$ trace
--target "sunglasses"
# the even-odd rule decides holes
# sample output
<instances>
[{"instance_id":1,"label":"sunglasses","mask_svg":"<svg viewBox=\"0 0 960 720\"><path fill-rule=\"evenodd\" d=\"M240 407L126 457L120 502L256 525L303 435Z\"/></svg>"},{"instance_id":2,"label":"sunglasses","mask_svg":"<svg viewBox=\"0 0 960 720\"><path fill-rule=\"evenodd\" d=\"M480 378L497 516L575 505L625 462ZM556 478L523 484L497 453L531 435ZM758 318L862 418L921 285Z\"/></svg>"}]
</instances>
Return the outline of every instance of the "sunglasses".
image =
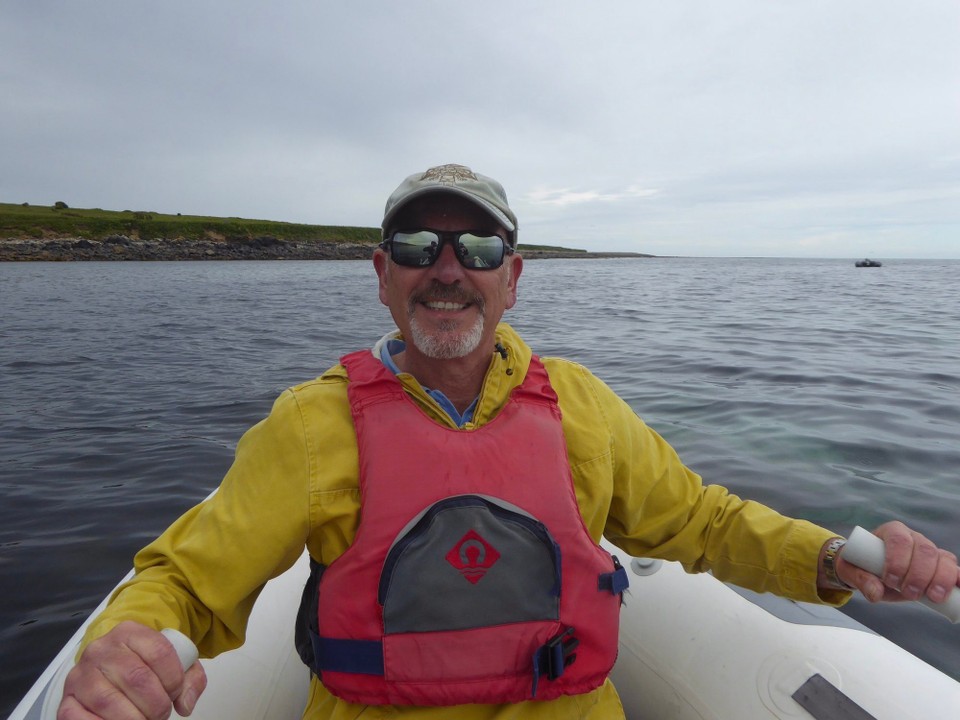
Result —
<instances>
[{"instance_id":1,"label":"sunglasses","mask_svg":"<svg viewBox=\"0 0 960 720\"><path fill-rule=\"evenodd\" d=\"M512 254L514 250L499 235L482 235L470 231L458 232L447 232L423 229L410 231L395 231L379 246L388 251L393 262L404 267L430 267L437 261L445 244L449 243L453 248L457 259L464 268L474 270L490 270L498 268L502 265L506 255Z\"/></svg>"}]
</instances>

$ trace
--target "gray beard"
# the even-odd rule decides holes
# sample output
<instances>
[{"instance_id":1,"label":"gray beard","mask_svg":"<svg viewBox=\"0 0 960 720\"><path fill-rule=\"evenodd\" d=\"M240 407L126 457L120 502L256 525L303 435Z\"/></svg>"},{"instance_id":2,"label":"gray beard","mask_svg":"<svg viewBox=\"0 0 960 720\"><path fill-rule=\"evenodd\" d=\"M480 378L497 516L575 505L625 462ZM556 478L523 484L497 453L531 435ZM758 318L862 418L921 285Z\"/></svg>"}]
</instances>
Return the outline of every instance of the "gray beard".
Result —
<instances>
[{"instance_id":1,"label":"gray beard","mask_svg":"<svg viewBox=\"0 0 960 720\"><path fill-rule=\"evenodd\" d=\"M421 325L417 317L417 309L424 296L418 295L411 298L408 307L408 317L410 321L411 341L416 348L427 357L443 360L461 358L476 350L481 340L484 327L484 304L481 296L471 297L458 286L434 286L426 295L438 299L454 302L473 302L478 312L476 320L467 330L459 330L459 321L441 322L439 329L434 333L427 332Z\"/></svg>"},{"instance_id":2,"label":"gray beard","mask_svg":"<svg viewBox=\"0 0 960 720\"><path fill-rule=\"evenodd\" d=\"M479 315L473 325L465 331L456 332L458 323L442 323L438 331L432 334L422 328L414 312L410 316L411 343L423 354L428 357L441 360L461 358L473 352L479 345L483 331L483 317Z\"/></svg>"}]
</instances>

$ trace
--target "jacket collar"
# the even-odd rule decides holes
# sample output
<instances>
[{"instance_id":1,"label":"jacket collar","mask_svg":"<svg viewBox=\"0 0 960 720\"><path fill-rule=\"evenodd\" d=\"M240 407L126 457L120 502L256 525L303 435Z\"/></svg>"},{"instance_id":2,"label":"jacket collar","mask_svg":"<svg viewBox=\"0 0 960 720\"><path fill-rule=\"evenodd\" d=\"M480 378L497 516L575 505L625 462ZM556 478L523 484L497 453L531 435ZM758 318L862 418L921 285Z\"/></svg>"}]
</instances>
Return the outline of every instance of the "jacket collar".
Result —
<instances>
[{"instance_id":1,"label":"jacket collar","mask_svg":"<svg viewBox=\"0 0 960 720\"><path fill-rule=\"evenodd\" d=\"M505 404L512 390L523 382L532 354L531 349L508 323L499 323L495 335L495 342L498 348L491 351L491 359L471 422L465 424L464 429L481 426L490 421ZM406 390L435 420L449 424L453 422L411 375L402 374L398 377ZM383 345L393 339L403 339L398 329L381 337L371 350L379 360ZM345 370L339 365L332 373L345 375Z\"/></svg>"}]
</instances>

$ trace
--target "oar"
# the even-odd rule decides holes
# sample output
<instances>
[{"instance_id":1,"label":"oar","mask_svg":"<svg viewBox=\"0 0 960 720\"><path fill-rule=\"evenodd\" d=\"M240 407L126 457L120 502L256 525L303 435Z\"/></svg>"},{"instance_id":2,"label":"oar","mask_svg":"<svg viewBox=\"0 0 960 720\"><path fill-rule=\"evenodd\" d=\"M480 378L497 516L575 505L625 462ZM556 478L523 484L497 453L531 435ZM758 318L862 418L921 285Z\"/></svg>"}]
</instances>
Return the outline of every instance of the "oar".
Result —
<instances>
[{"instance_id":1,"label":"oar","mask_svg":"<svg viewBox=\"0 0 960 720\"><path fill-rule=\"evenodd\" d=\"M177 630L170 628L161 629L161 634L173 645L184 671L188 670L199 658L199 652L196 646L189 637Z\"/></svg>"},{"instance_id":2,"label":"oar","mask_svg":"<svg viewBox=\"0 0 960 720\"><path fill-rule=\"evenodd\" d=\"M857 526L853 530L849 539L842 551L842 558L846 561L851 563L878 576L882 575L885 562L885 549L884 542L877 536L861 527ZM954 587L946 602L936 603L924 597L917 601L943 615L954 623L960 622L960 589Z\"/></svg>"},{"instance_id":3,"label":"oar","mask_svg":"<svg viewBox=\"0 0 960 720\"><path fill-rule=\"evenodd\" d=\"M74 666L74 658L71 654L53 677L41 708L40 720L56 720L58 709L63 697L64 684L67 675ZM198 649L188 636L174 629L169 628L161 630L161 634L172 644L185 671L195 663L199 657Z\"/></svg>"}]
</instances>

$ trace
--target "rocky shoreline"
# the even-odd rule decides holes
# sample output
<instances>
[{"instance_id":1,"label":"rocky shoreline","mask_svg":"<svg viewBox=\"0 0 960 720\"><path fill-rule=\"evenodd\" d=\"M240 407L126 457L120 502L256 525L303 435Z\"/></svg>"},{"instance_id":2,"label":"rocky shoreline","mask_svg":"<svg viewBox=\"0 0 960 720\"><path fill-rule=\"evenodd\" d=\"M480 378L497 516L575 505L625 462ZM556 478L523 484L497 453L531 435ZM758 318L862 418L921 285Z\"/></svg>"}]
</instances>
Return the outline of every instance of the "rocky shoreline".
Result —
<instances>
[{"instance_id":1,"label":"rocky shoreline","mask_svg":"<svg viewBox=\"0 0 960 720\"><path fill-rule=\"evenodd\" d=\"M354 243L289 241L268 236L194 240L180 238L170 239L147 239L133 238L123 235L111 235L100 240L81 238L9 239L0 240L0 261L166 261L189 260L259 260L272 259L307 260L366 259L372 255L373 245Z\"/></svg>"},{"instance_id":2,"label":"rocky shoreline","mask_svg":"<svg viewBox=\"0 0 960 720\"><path fill-rule=\"evenodd\" d=\"M290 241L270 236L213 238L200 240L155 238L147 240L120 235L112 235L99 240L72 237L35 239L12 238L0 239L0 261L160 261L203 260L344 260L369 259L372 255L375 245L362 243ZM556 258L651 257L640 253L597 253L577 251L540 250L522 249L524 259Z\"/></svg>"}]
</instances>

